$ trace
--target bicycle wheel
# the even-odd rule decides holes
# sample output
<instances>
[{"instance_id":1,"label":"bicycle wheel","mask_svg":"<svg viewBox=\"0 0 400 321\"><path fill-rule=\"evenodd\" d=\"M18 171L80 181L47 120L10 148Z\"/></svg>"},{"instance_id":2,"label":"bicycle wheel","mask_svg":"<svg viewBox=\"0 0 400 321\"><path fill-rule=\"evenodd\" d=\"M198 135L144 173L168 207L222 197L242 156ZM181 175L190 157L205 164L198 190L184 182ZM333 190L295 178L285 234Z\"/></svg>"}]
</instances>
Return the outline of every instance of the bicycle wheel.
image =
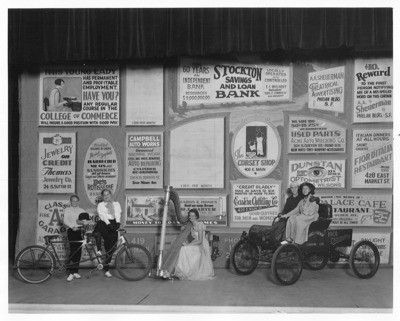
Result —
<instances>
[{"instance_id":1,"label":"bicycle wheel","mask_svg":"<svg viewBox=\"0 0 400 321\"><path fill-rule=\"evenodd\" d=\"M239 241L234 247L232 251L231 257L231 261L234 268L237 273L243 275L248 275L252 273L256 268L258 264L259 252L258 248L250 242L246 241Z\"/></svg>"},{"instance_id":2,"label":"bicycle wheel","mask_svg":"<svg viewBox=\"0 0 400 321\"><path fill-rule=\"evenodd\" d=\"M137 281L142 279L146 277L149 273L152 266L152 258L150 252L144 247L140 245L136 244L128 244L127 247L123 247L118 253L117 252L115 265L117 270L122 277L127 280L132 281Z\"/></svg>"},{"instance_id":3,"label":"bicycle wheel","mask_svg":"<svg viewBox=\"0 0 400 321\"><path fill-rule=\"evenodd\" d=\"M323 269L326 265L328 261L328 257L326 254L322 254L312 253L314 254L307 255L305 258L304 262L307 267L311 270L319 270Z\"/></svg>"},{"instance_id":4,"label":"bicycle wheel","mask_svg":"<svg viewBox=\"0 0 400 321\"><path fill-rule=\"evenodd\" d=\"M35 284L43 282L47 280L52 274L53 270L55 266L55 259L52 253L45 248L41 246L30 246L23 249L17 256L15 261L15 265L18 275L26 282Z\"/></svg>"},{"instance_id":5,"label":"bicycle wheel","mask_svg":"<svg viewBox=\"0 0 400 321\"><path fill-rule=\"evenodd\" d=\"M271 266L274 278L278 281L283 285L290 285L295 283L299 278L301 274L303 269L302 260L302 255L300 250L297 245L291 244L284 244L277 249L274 253Z\"/></svg>"},{"instance_id":6,"label":"bicycle wheel","mask_svg":"<svg viewBox=\"0 0 400 321\"><path fill-rule=\"evenodd\" d=\"M375 275L379 267L380 263L380 257L379 252L376 246L372 242L364 240L364 241L357 242L350 252L350 265L351 269L359 278L366 279L370 278Z\"/></svg>"}]
</instances>

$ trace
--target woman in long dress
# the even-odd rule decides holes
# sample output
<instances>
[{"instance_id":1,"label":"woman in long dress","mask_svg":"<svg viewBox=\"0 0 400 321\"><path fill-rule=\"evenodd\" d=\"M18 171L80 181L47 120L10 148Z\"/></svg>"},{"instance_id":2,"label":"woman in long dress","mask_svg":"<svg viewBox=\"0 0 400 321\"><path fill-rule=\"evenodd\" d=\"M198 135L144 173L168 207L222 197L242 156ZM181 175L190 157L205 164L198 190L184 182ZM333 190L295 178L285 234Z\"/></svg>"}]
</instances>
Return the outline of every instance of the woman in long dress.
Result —
<instances>
[{"instance_id":1,"label":"woman in long dress","mask_svg":"<svg viewBox=\"0 0 400 321\"><path fill-rule=\"evenodd\" d=\"M182 280L205 280L214 278L214 271L208 242L205 235L206 228L203 222L199 221L199 213L196 208L189 211L189 219L192 224L191 233L191 241L186 241L182 244L174 273L175 276Z\"/></svg>"},{"instance_id":2,"label":"woman in long dress","mask_svg":"<svg viewBox=\"0 0 400 321\"><path fill-rule=\"evenodd\" d=\"M280 217L288 217L286 228L286 242L293 242L298 244L302 244L307 241L308 237L308 228L312 222L317 220L319 216L318 212L319 206L316 202L313 196L315 192L315 186L312 184L307 182L300 185L299 190L303 193L303 198L298 204L296 208L286 214Z\"/></svg>"}]
</instances>

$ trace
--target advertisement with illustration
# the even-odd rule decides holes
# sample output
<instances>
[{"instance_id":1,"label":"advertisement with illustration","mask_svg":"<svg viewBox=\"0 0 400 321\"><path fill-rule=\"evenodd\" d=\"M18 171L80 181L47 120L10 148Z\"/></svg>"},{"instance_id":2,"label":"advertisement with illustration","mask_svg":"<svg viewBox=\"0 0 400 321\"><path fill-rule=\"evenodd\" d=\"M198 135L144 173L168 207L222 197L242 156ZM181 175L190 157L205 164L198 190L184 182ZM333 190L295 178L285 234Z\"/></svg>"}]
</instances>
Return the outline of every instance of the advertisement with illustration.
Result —
<instances>
[{"instance_id":1,"label":"advertisement with illustration","mask_svg":"<svg viewBox=\"0 0 400 321\"><path fill-rule=\"evenodd\" d=\"M332 205L332 221L330 226L357 226L361 227L365 226L378 227L390 227L392 224L392 213L393 208L392 201L392 195L387 194L381 195L354 194L336 195L324 195L318 194L322 203L327 203Z\"/></svg>"},{"instance_id":2,"label":"advertisement with illustration","mask_svg":"<svg viewBox=\"0 0 400 321\"><path fill-rule=\"evenodd\" d=\"M164 206L164 194L162 195L151 194L146 196L140 195L126 195L126 226L161 226L162 222ZM167 225L170 226L180 225L177 218L174 205L171 200L168 205L167 220Z\"/></svg>"},{"instance_id":3,"label":"advertisement with illustration","mask_svg":"<svg viewBox=\"0 0 400 321\"><path fill-rule=\"evenodd\" d=\"M393 134L392 130L380 129L382 130L369 129L364 130L353 130L353 144L352 167L352 188L391 188L393 183Z\"/></svg>"},{"instance_id":4,"label":"advertisement with illustration","mask_svg":"<svg viewBox=\"0 0 400 321\"><path fill-rule=\"evenodd\" d=\"M125 187L134 189L141 188L162 188L163 184L163 134L160 132L147 133L131 132L126 134L126 144L125 153L126 157L125 164Z\"/></svg>"},{"instance_id":5,"label":"advertisement with illustration","mask_svg":"<svg viewBox=\"0 0 400 321\"><path fill-rule=\"evenodd\" d=\"M288 153L342 153L346 152L346 128L343 126L326 119L312 116L295 115L289 115Z\"/></svg>"},{"instance_id":6,"label":"advertisement with illustration","mask_svg":"<svg viewBox=\"0 0 400 321\"><path fill-rule=\"evenodd\" d=\"M389 58L382 58L378 59L356 59L354 63L354 78L353 123L359 123L386 122L393 122L393 60Z\"/></svg>"},{"instance_id":7,"label":"advertisement with illustration","mask_svg":"<svg viewBox=\"0 0 400 321\"><path fill-rule=\"evenodd\" d=\"M89 200L95 205L95 199L100 195L102 190L107 188L114 194L117 188L118 178L118 163L116 154L114 149L110 142L103 138L99 138L92 142L87 151L86 154L83 166L83 178L86 194Z\"/></svg>"},{"instance_id":8,"label":"advertisement with illustration","mask_svg":"<svg viewBox=\"0 0 400 321\"><path fill-rule=\"evenodd\" d=\"M198 210L200 216L199 218L205 225L214 226L227 226L226 196L180 196L181 208L181 213L182 217L187 218L190 210L194 208Z\"/></svg>"},{"instance_id":9,"label":"advertisement with illustration","mask_svg":"<svg viewBox=\"0 0 400 321\"><path fill-rule=\"evenodd\" d=\"M309 73L308 78L308 105L310 109L314 109L338 113L343 113L344 111L345 74L345 66L331 68L323 70L320 70Z\"/></svg>"},{"instance_id":10,"label":"advertisement with illustration","mask_svg":"<svg viewBox=\"0 0 400 321\"><path fill-rule=\"evenodd\" d=\"M296 183L300 184L304 182L308 182L312 184L317 188L345 188L345 160L289 160L289 183Z\"/></svg>"},{"instance_id":11,"label":"advertisement with illustration","mask_svg":"<svg viewBox=\"0 0 400 321\"><path fill-rule=\"evenodd\" d=\"M178 77L179 98L178 103L182 106L191 106L203 104L208 105L217 105L225 103L235 103L261 101L289 101L292 97L292 83L293 71L291 66L270 65L264 64L226 63L222 63L199 59L190 59L186 58L181 60Z\"/></svg>"},{"instance_id":12,"label":"advertisement with illustration","mask_svg":"<svg viewBox=\"0 0 400 321\"><path fill-rule=\"evenodd\" d=\"M120 114L120 78L118 66L104 66L100 67L90 66L81 66L79 67L54 67L43 69L40 74L39 115L39 126L119 126Z\"/></svg>"},{"instance_id":13,"label":"advertisement with illustration","mask_svg":"<svg viewBox=\"0 0 400 321\"><path fill-rule=\"evenodd\" d=\"M38 184L38 193L50 193L54 194L59 193L71 193L75 192L76 162L76 133L39 133Z\"/></svg>"},{"instance_id":14,"label":"advertisement with illustration","mask_svg":"<svg viewBox=\"0 0 400 321\"><path fill-rule=\"evenodd\" d=\"M237 226L250 226L253 224L260 224L271 225L274 219L280 211L281 207L281 199L280 195L281 187L281 182L270 180L238 180L234 181L231 181L231 224Z\"/></svg>"},{"instance_id":15,"label":"advertisement with illustration","mask_svg":"<svg viewBox=\"0 0 400 321\"><path fill-rule=\"evenodd\" d=\"M261 178L266 176L272 172L278 164L280 158L281 148L281 142L279 134L275 126L268 121L246 119L246 121L237 128L234 134L232 142L232 156L236 167L245 177L254 178Z\"/></svg>"}]
</instances>

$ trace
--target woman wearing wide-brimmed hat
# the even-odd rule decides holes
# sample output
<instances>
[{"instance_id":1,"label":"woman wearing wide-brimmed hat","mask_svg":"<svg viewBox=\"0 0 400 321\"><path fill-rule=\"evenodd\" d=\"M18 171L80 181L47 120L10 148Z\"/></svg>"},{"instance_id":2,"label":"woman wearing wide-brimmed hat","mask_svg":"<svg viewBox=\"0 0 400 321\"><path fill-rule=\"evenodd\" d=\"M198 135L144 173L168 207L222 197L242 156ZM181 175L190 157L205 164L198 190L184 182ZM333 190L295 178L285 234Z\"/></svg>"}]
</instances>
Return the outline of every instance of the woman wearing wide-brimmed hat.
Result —
<instances>
[{"instance_id":1,"label":"woman wearing wide-brimmed hat","mask_svg":"<svg viewBox=\"0 0 400 321\"><path fill-rule=\"evenodd\" d=\"M286 242L293 242L298 244L302 244L307 241L308 228L310 224L318 219L318 214L319 206L315 200L316 200L313 196L315 192L315 187L312 183L305 182L300 185L299 190L303 195L303 199L299 203L296 208L286 214L282 215L283 218L288 217L286 228Z\"/></svg>"}]
</instances>

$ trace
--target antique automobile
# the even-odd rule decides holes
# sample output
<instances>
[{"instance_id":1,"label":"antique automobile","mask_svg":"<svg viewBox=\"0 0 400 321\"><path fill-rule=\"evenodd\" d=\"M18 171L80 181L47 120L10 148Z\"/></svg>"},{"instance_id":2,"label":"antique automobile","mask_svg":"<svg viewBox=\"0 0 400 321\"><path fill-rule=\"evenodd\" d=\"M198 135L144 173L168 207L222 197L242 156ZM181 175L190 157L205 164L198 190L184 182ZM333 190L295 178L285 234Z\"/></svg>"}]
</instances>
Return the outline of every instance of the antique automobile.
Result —
<instances>
[{"instance_id":1,"label":"antique automobile","mask_svg":"<svg viewBox=\"0 0 400 321\"><path fill-rule=\"evenodd\" d=\"M285 220L278 215L274 220L272 226L252 225L247 234L245 230L239 240L232 249L231 256L231 262L235 271L240 275L250 275L257 267L259 262L266 262L271 263L272 275L281 285L290 285L295 283L301 275L304 265L312 270L319 270L325 267L329 260L336 263L341 259L349 261L351 270L360 278L365 279L373 277L379 268L380 260L378 249L372 242L365 240L356 243L351 249L350 253L346 254L344 248L352 246L352 229L328 229L332 219L332 205L320 203L319 208L319 217L317 221L311 223L308 230L308 240L301 245L293 243L281 244L284 237L284 229L286 221L281 229L277 223Z\"/></svg>"}]
</instances>

